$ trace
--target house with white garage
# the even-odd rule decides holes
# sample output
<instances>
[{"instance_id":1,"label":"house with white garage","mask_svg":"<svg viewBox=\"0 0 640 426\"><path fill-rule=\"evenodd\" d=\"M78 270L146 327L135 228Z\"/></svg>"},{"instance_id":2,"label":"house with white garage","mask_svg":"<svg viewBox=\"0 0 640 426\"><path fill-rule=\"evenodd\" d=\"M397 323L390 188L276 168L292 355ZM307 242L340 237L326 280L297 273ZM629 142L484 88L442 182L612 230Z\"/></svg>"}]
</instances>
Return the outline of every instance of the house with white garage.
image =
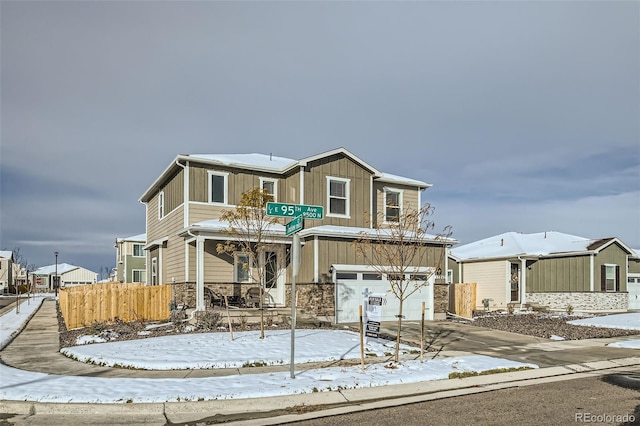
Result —
<instances>
[{"instance_id":1,"label":"house with white garage","mask_svg":"<svg viewBox=\"0 0 640 426\"><path fill-rule=\"evenodd\" d=\"M395 320L394 296L386 292L390 287L387 276L375 272L357 256L352 244L365 234L375 238L374 226L396 222L406 208L418 209L424 204L423 191L432 185L421 181L382 172L344 148L337 149L300 159L277 157L270 154L202 154L178 155L153 182L139 200L146 205L146 259L148 284L172 284L176 302L204 310L204 293L212 292L234 298L243 297L252 285L244 253L219 253L216 247L230 239L229 224L221 219L223 212L235 209L244 193L256 187L267 192L273 202L289 205L318 206L323 208L323 219L304 219L298 234L301 243L300 262L296 279L296 306L305 313L330 318L337 323L359 321L358 307L364 301L364 293L387 293L388 306L383 311L383 320ZM415 274L430 274L430 282L405 303L405 319L420 319L422 302L426 304L426 319L446 316L447 292L445 280L430 272L446 269L446 250L454 241L428 235L422 250L428 251L429 264L415 265ZM291 218L282 218L281 222L269 230L270 242L276 247L259 262L272 274L267 283L270 307L289 307L293 272L291 259L292 236L287 234L286 224Z\"/></svg>"},{"instance_id":2,"label":"house with white garage","mask_svg":"<svg viewBox=\"0 0 640 426\"><path fill-rule=\"evenodd\" d=\"M527 305L535 305L547 307L552 310L565 310L571 308L576 311L591 312L624 312L633 307L633 301L629 299L628 284L638 258L637 253L618 238L593 239L550 231L528 234L509 232L455 247L449 251L449 268L454 282L477 283L476 309L507 309L508 305L523 307Z\"/></svg>"},{"instance_id":3,"label":"house with white garage","mask_svg":"<svg viewBox=\"0 0 640 426\"><path fill-rule=\"evenodd\" d=\"M50 265L39 268L32 272L33 281L37 290L44 291L55 291L54 285L57 275L60 287L61 288L80 285L95 284L98 280L98 274L85 268L65 263L61 263L56 265Z\"/></svg>"}]
</instances>

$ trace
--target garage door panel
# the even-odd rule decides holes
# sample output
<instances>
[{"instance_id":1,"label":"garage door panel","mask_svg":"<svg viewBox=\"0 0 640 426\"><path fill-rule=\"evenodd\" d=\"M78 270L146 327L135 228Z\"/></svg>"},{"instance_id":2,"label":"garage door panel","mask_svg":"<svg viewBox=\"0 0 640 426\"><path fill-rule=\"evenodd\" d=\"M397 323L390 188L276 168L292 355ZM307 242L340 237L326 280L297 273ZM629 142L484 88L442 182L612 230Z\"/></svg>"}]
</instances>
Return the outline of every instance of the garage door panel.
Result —
<instances>
[{"instance_id":1,"label":"garage door panel","mask_svg":"<svg viewBox=\"0 0 640 426\"><path fill-rule=\"evenodd\" d=\"M336 323L359 322L359 306L364 304L364 290L367 289L369 293L381 294L385 295L386 303L382 309L382 321L396 321L399 308L399 301L394 294L389 291L391 287L390 283L385 280L337 280L337 300ZM407 298L403 305L403 315L405 320L420 320L422 313L422 302L425 302L426 310L425 319L433 319L433 284L430 283L417 291Z\"/></svg>"}]
</instances>

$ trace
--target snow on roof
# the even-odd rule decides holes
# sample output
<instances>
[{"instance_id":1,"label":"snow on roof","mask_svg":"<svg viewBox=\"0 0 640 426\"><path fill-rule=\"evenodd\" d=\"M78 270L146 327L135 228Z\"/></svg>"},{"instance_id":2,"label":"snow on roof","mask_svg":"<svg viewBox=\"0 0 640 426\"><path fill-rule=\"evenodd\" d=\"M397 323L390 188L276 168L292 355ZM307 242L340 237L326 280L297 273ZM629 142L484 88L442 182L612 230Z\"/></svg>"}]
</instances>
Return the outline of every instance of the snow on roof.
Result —
<instances>
[{"instance_id":1,"label":"snow on roof","mask_svg":"<svg viewBox=\"0 0 640 426\"><path fill-rule=\"evenodd\" d=\"M142 242L146 242L146 233L141 233L143 234L140 234L128 237L121 238L117 238L116 241L119 242L127 241Z\"/></svg>"},{"instance_id":2,"label":"snow on roof","mask_svg":"<svg viewBox=\"0 0 640 426\"><path fill-rule=\"evenodd\" d=\"M286 169L294 165L297 161L292 159L256 153L252 153L250 154L190 154L189 157L216 162L228 166L258 168L269 170L272 169L275 173Z\"/></svg>"},{"instance_id":3,"label":"snow on roof","mask_svg":"<svg viewBox=\"0 0 640 426\"><path fill-rule=\"evenodd\" d=\"M595 240L582 237L551 231L537 233L525 234L514 232L508 232L464 245L451 249L451 255L463 260L470 259L497 258L524 255L540 256L561 253L586 251L588 246Z\"/></svg>"},{"instance_id":4,"label":"snow on roof","mask_svg":"<svg viewBox=\"0 0 640 426\"><path fill-rule=\"evenodd\" d=\"M13 252L11 251L0 251L0 257L7 259L9 259L13 258Z\"/></svg>"},{"instance_id":5,"label":"snow on roof","mask_svg":"<svg viewBox=\"0 0 640 426\"><path fill-rule=\"evenodd\" d=\"M390 230L355 227L351 227L330 225L322 225L314 227L308 228L301 231L301 235L313 235L317 234L349 237L358 238L363 235L370 237L387 236L392 237L392 233ZM430 234L425 234L420 237L431 241L437 239L439 240L448 242L454 244L456 240L449 238L445 238Z\"/></svg>"},{"instance_id":6,"label":"snow on roof","mask_svg":"<svg viewBox=\"0 0 640 426\"><path fill-rule=\"evenodd\" d=\"M417 180L407 178L387 173L381 173L381 176L379 180L383 182L396 183L413 185L425 188L428 188L432 186L431 184Z\"/></svg>"},{"instance_id":7,"label":"snow on roof","mask_svg":"<svg viewBox=\"0 0 640 426\"><path fill-rule=\"evenodd\" d=\"M55 265L50 265L39 268L32 272L34 273L32 274L39 275L56 274L56 265ZM63 274L68 272L80 268L76 266L65 263L58 263L57 266L57 274Z\"/></svg>"}]
</instances>

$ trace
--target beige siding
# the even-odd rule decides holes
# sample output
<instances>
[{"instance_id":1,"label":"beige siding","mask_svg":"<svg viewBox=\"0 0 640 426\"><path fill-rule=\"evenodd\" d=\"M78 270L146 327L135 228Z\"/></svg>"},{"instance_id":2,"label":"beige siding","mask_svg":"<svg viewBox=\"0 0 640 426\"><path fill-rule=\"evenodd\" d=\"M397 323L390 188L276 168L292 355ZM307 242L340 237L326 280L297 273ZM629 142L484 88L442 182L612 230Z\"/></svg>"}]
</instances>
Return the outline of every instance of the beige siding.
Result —
<instances>
[{"instance_id":1,"label":"beige siding","mask_svg":"<svg viewBox=\"0 0 640 426\"><path fill-rule=\"evenodd\" d=\"M508 290L507 281L509 262L505 261L495 261L491 262L464 263L463 267L463 281L466 283L477 282L476 308L483 308L482 299L493 299L490 303L490 308L505 308L508 300Z\"/></svg>"},{"instance_id":2,"label":"beige siding","mask_svg":"<svg viewBox=\"0 0 640 426\"><path fill-rule=\"evenodd\" d=\"M190 166L189 187L189 200L204 203L208 203L209 199L209 171L213 172L226 173L228 180L228 206L234 206L239 204L243 193L260 186L260 178L277 179L278 197L279 199L283 189L282 179L279 175L247 171L241 171L231 168L220 167L208 168L196 165Z\"/></svg>"},{"instance_id":3,"label":"beige siding","mask_svg":"<svg viewBox=\"0 0 640 426\"><path fill-rule=\"evenodd\" d=\"M304 186L304 204L325 206L325 217L321 224L328 225L363 227L368 226L371 193L370 188L371 173L343 155L334 155L315 161L305 169ZM350 194L349 205L349 218L330 217L327 202L327 176L346 179L350 179L349 190Z\"/></svg>"},{"instance_id":4,"label":"beige siding","mask_svg":"<svg viewBox=\"0 0 640 426\"><path fill-rule=\"evenodd\" d=\"M628 265L628 269L629 273L640 274L640 259L629 259Z\"/></svg>"},{"instance_id":5,"label":"beige siding","mask_svg":"<svg viewBox=\"0 0 640 426\"><path fill-rule=\"evenodd\" d=\"M362 258L356 254L352 240L348 240L333 238L319 237L317 246L318 272L320 282L326 282L332 280L328 270L332 264L338 264L361 265L366 264ZM302 282L313 282L314 274L314 239L308 239L302 251L302 264L299 273L299 280ZM425 263L417 266L426 266L437 267L439 264L444 266L444 248L441 246L430 246L425 249L427 253L424 259Z\"/></svg>"}]
</instances>

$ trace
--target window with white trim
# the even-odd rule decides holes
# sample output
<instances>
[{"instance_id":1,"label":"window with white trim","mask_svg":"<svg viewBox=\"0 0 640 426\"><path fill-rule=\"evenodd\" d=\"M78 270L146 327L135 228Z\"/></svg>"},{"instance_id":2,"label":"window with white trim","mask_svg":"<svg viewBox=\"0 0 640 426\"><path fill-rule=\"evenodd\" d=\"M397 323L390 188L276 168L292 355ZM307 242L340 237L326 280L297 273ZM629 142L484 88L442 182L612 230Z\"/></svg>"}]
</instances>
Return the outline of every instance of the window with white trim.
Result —
<instances>
[{"instance_id":1,"label":"window with white trim","mask_svg":"<svg viewBox=\"0 0 640 426\"><path fill-rule=\"evenodd\" d=\"M164 193L162 190L158 195L158 218L161 219L164 217L165 208L164 203L165 205Z\"/></svg>"},{"instance_id":2,"label":"window with white trim","mask_svg":"<svg viewBox=\"0 0 640 426\"><path fill-rule=\"evenodd\" d=\"M217 172L209 171L209 197L208 199L209 203L224 204L228 204L228 173Z\"/></svg>"},{"instance_id":3,"label":"window with white trim","mask_svg":"<svg viewBox=\"0 0 640 426\"><path fill-rule=\"evenodd\" d=\"M605 275L604 273L605 290L612 292L617 291L617 272L616 274L617 265L605 264L604 267Z\"/></svg>"},{"instance_id":4,"label":"window with white trim","mask_svg":"<svg viewBox=\"0 0 640 426\"><path fill-rule=\"evenodd\" d=\"M251 262L250 264L251 256L247 253L238 252L234 254L234 281L238 283L244 283L251 282Z\"/></svg>"},{"instance_id":5,"label":"window with white trim","mask_svg":"<svg viewBox=\"0 0 640 426\"><path fill-rule=\"evenodd\" d=\"M137 283L144 283L146 280L146 271L144 270L132 270L132 282Z\"/></svg>"},{"instance_id":6,"label":"window with white trim","mask_svg":"<svg viewBox=\"0 0 640 426\"><path fill-rule=\"evenodd\" d=\"M399 222L401 213L402 197L402 191L388 188L385 188L385 222Z\"/></svg>"},{"instance_id":7,"label":"window with white trim","mask_svg":"<svg viewBox=\"0 0 640 426\"><path fill-rule=\"evenodd\" d=\"M136 257L143 257L145 256L143 248L144 245L142 244L133 243L133 256Z\"/></svg>"},{"instance_id":8,"label":"window with white trim","mask_svg":"<svg viewBox=\"0 0 640 426\"><path fill-rule=\"evenodd\" d=\"M260 177L260 186L263 191L265 191L272 196L272 201L276 202L277 200L277 179L265 178Z\"/></svg>"},{"instance_id":9,"label":"window with white trim","mask_svg":"<svg viewBox=\"0 0 640 426\"><path fill-rule=\"evenodd\" d=\"M350 199L350 180L348 179L332 177L327 177L327 204L328 216L337 216L348 217L350 213L349 209Z\"/></svg>"}]
</instances>

